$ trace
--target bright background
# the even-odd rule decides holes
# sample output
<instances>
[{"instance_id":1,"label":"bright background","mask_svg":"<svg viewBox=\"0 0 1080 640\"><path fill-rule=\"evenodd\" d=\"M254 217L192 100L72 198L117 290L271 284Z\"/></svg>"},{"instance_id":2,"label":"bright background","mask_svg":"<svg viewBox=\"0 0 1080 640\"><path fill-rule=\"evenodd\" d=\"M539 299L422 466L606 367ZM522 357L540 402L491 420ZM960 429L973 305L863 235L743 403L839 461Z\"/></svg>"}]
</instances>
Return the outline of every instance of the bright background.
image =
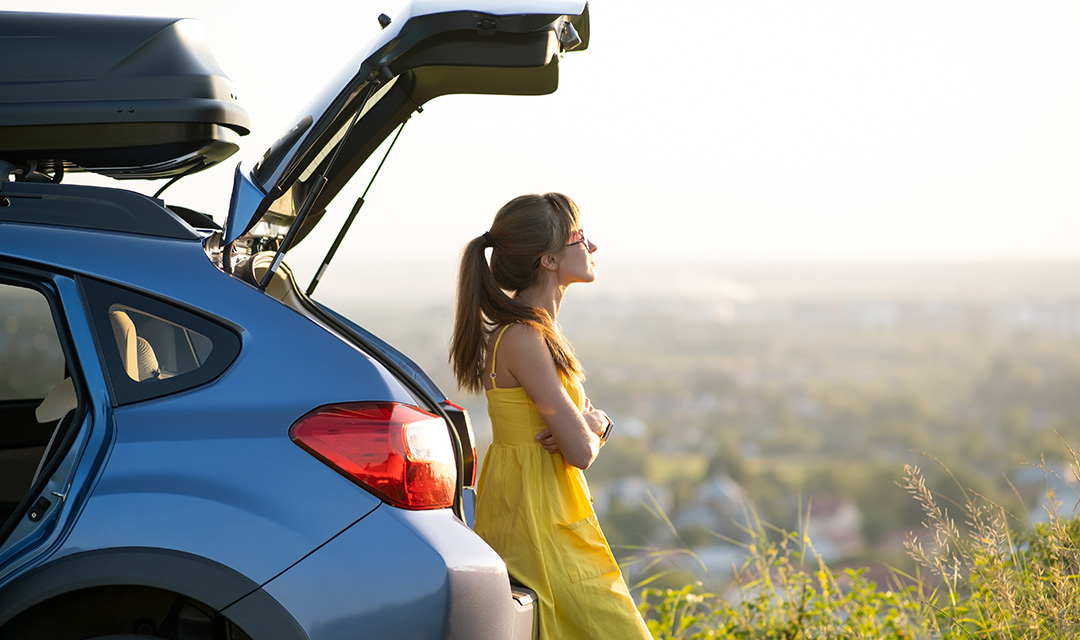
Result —
<instances>
[{"instance_id":1,"label":"bright background","mask_svg":"<svg viewBox=\"0 0 1080 640\"><path fill-rule=\"evenodd\" d=\"M1080 215L1080 4L1067 0L1031 2L987 0L821 1L773 0L664 1L598 0L592 3L592 42L588 51L565 56L560 91L547 97L449 97L437 99L412 119L374 187L341 261L425 258L451 269L460 246L486 229L497 206L521 192L557 190L570 194L584 208L589 236L601 246L597 264L635 262L885 261L1077 258ZM237 158L257 158L319 86L377 31L377 14L396 15L402 2L320 1L274 5L264 2L97 0L92 12L195 17L204 23L218 60L234 81L254 127ZM171 187L167 199L224 218L234 160ZM331 212L342 218L367 181L358 177ZM86 1L53 0L49 11L86 12ZM40 10L38 1L6 0L6 10ZM308 252L320 255L329 240L315 240ZM301 252L291 258L294 264L316 259Z\"/></svg>"}]
</instances>

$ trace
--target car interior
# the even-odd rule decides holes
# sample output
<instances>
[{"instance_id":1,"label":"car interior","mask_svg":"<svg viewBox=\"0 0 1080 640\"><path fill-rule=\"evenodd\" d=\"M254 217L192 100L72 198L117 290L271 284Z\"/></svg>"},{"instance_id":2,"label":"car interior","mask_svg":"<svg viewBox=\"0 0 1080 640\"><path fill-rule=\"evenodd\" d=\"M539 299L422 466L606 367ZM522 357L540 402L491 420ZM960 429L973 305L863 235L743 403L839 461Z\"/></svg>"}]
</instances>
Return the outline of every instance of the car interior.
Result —
<instances>
[{"instance_id":1,"label":"car interior","mask_svg":"<svg viewBox=\"0 0 1080 640\"><path fill-rule=\"evenodd\" d=\"M128 377L137 382L166 379L198 368L205 359L212 347L210 342L205 336L159 317L123 305L112 305L108 314L112 330L120 353L122 366Z\"/></svg>"},{"instance_id":2,"label":"car interior","mask_svg":"<svg viewBox=\"0 0 1080 640\"><path fill-rule=\"evenodd\" d=\"M266 294L282 302L295 310L308 315L298 293L298 287L290 267L283 261L273 274L265 290ZM271 251L263 251L254 255L237 265L233 273L243 281L258 288L260 283L275 257L275 253Z\"/></svg>"}]
</instances>

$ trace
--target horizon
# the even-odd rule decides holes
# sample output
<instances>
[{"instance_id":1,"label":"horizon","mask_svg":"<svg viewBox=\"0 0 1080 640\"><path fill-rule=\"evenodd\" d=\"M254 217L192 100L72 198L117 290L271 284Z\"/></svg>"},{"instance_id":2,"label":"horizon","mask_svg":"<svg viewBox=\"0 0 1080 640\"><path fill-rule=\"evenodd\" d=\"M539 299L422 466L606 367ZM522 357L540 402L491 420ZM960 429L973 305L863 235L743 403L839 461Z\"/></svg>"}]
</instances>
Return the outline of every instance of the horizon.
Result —
<instances>
[{"instance_id":1,"label":"horizon","mask_svg":"<svg viewBox=\"0 0 1080 640\"><path fill-rule=\"evenodd\" d=\"M598 264L596 282L571 286L566 297L572 306L615 300L692 300L749 303L806 299L911 298L989 301L1010 298L1080 299L1080 259L1068 260L1044 260L856 262L849 261L803 263L637 262L614 260ZM385 259L355 260L332 263L313 297L335 307L352 307L372 296L409 307L442 307L452 313L457 264L435 259L393 263L393 271L388 273ZM311 276L293 267L302 288Z\"/></svg>"}]
</instances>

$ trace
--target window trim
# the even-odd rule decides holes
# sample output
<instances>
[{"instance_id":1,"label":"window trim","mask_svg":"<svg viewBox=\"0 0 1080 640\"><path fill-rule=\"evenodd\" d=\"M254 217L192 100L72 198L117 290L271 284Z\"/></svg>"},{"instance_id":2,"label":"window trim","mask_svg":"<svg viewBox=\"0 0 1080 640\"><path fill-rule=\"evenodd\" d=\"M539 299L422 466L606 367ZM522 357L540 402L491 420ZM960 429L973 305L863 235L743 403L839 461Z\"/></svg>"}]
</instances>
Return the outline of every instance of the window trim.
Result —
<instances>
[{"instance_id":1,"label":"window trim","mask_svg":"<svg viewBox=\"0 0 1080 640\"><path fill-rule=\"evenodd\" d=\"M185 391L213 382L228 369L240 353L241 340L238 332L222 320L210 317L176 301L168 301L80 275L77 280L85 302L99 356L101 360L113 407L144 401ZM108 310L114 305L127 306L164 319L201 334L211 340L213 347L206 361L195 369L173 377L138 382L128 376L115 343Z\"/></svg>"}]
</instances>

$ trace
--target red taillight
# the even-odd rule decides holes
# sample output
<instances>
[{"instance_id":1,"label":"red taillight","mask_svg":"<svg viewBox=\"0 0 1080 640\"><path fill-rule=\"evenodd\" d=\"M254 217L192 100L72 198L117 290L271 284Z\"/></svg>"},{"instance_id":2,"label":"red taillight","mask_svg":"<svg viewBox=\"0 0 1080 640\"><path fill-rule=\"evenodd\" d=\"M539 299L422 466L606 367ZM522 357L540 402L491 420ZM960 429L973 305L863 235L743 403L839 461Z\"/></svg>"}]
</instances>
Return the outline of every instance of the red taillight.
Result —
<instances>
[{"instance_id":1,"label":"red taillight","mask_svg":"<svg viewBox=\"0 0 1080 640\"><path fill-rule=\"evenodd\" d=\"M409 509L429 509L449 507L453 504L456 487L456 462L446 423L439 417L412 406L389 402L372 402L323 407L308 414L292 425L290 436L294 442L390 504Z\"/></svg>"}]
</instances>

